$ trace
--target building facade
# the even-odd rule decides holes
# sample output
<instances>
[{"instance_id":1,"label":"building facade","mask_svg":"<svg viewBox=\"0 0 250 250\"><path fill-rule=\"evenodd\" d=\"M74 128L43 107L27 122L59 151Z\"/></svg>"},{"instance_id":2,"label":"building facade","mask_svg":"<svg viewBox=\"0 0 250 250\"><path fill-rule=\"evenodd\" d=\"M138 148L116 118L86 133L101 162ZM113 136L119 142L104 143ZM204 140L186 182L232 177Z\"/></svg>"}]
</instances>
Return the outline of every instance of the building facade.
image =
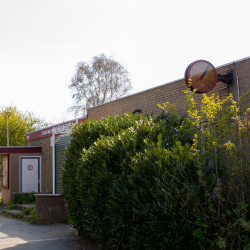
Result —
<instances>
[{"instance_id":1,"label":"building facade","mask_svg":"<svg viewBox=\"0 0 250 250\"><path fill-rule=\"evenodd\" d=\"M181 115L185 116L185 110L183 104L185 100L185 95L182 90L188 90L183 78L178 80L154 87L154 88L130 95L114 101L109 102L105 104L94 107L87 110L88 118L91 118L95 120L99 120L110 115L110 116L114 116L138 109L142 110L141 114L152 112L158 116L162 111L157 105L167 102L171 104L176 104L177 112ZM217 72L222 75L224 75L229 71L233 71L233 84L230 86L222 82L217 82L217 83L213 90L207 93L208 97L214 94L223 99L231 93L233 94L234 100L238 101L238 91L240 96L250 90L250 57L235 61L216 68ZM201 94L195 94L194 98L197 104L201 104L202 96Z\"/></svg>"},{"instance_id":2,"label":"building facade","mask_svg":"<svg viewBox=\"0 0 250 250\"><path fill-rule=\"evenodd\" d=\"M187 115L183 105L185 99L185 95L183 91L187 89L184 79L180 79L137 93L91 108L87 109L87 117L83 117L51 126L37 131L31 132L26 135L27 148L36 148L39 152L32 153L28 151L24 153L16 151L16 155L14 155L6 149L2 149L0 152L4 157L8 155L9 159L8 166L9 182L8 186L4 186L2 180L2 190L5 194L5 200L9 202L14 192L22 192L20 180L21 174L20 170L21 162L21 157L35 156L40 158L40 186L39 193L44 194L56 194L56 183L55 145L58 139L61 135L69 133L71 125L80 122L84 122L88 119L100 120L104 117L120 115L130 111L141 110L141 114L152 112L158 116L162 111L157 105L167 102L170 104L176 104L176 111L183 116ZM229 71L233 71L233 81L231 85L219 81L213 89L206 94L209 96L214 95L224 99L232 92L234 100L238 101L239 97L250 90L250 57L226 64L216 68L219 74L224 75ZM194 98L197 104L201 104L202 94L195 94Z\"/></svg>"}]
</instances>

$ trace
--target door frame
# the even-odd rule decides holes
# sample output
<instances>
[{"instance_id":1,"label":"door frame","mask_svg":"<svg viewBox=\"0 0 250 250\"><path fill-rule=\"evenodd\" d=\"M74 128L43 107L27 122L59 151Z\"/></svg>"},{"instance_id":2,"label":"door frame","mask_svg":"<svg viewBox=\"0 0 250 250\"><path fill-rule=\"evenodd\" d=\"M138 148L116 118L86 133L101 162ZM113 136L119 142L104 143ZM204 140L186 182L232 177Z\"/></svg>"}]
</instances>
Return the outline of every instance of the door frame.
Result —
<instances>
[{"instance_id":1,"label":"door frame","mask_svg":"<svg viewBox=\"0 0 250 250\"><path fill-rule=\"evenodd\" d=\"M7 162L8 160L7 167L7 186L4 186L3 183L3 165L2 161L3 162L1 158L1 188L4 189L9 189L10 183L9 185L10 181L10 154L1 154L1 157L5 156L3 157L7 156Z\"/></svg>"},{"instance_id":2,"label":"door frame","mask_svg":"<svg viewBox=\"0 0 250 250\"><path fill-rule=\"evenodd\" d=\"M42 171L41 156L20 156L19 159L19 192L22 193L22 159L32 159L37 158L38 160L38 193L41 193L42 187Z\"/></svg>"}]
</instances>

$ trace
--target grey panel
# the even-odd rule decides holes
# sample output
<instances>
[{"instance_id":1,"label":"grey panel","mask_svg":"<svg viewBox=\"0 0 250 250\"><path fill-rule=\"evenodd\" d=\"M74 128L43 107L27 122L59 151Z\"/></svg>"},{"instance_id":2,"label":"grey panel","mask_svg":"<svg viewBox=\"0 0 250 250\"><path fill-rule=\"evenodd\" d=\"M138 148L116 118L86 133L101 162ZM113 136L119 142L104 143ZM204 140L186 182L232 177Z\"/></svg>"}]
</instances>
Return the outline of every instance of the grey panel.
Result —
<instances>
[{"instance_id":1,"label":"grey panel","mask_svg":"<svg viewBox=\"0 0 250 250\"><path fill-rule=\"evenodd\" d=\"M58 138L55 145L55 190L56 194L60 194L63 193L62 185L61 180L61 174L63 170L63 168L62 166L64 165L66 156L65 157L66 152L66 148L69 142L70 138L70 136L68 135L62 135L58 137Z\"/></svg>"}]
</instances>

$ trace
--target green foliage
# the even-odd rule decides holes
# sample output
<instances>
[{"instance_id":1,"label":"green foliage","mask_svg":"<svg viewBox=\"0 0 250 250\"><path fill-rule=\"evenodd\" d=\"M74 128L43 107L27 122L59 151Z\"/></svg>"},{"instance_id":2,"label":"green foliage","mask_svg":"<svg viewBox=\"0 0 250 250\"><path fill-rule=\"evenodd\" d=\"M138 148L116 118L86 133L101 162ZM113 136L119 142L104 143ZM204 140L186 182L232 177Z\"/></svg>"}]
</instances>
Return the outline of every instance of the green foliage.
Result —
<instances>
[{"instance_id":1,"label":"green foliage","mask_svg":"<svg viewBox=\"0 0 250 250\"><path fill-rule=\"evenodd\" d=\"M83 221L84 229L93 236L105 242L109 242L109 247L116 249L122 248L127 249L175 249L184 245L190 249L195 245L195 240L191 233L196 227L188 222L195 221L195 214L188 215L187 207L192 205L192 196L187 196L187 191L183 188L192 177L193 168L192 165L192 154L190 154L188 145L184 146L178 143L169 150L163 147L163 136L159 135L155 143L145 138L144 143L138 144L138 138L134 131L125 131L120 139L119 134L113 137L98 141L96 146L91 147L88 152L84 155L79 175L85 185L80 187L80 190L83 195L81 199L83 206L82 215L85 220ZM100 161L107 151L109 152L108 162ZM198 186L194 183L190 188L195 194L198 190ZM143 147L136 152L136 146ZM87 168L87 163L91 163L91 167Z\"/></svg>"},{"instance_id":2,"label":"green foliage","mask_svg":"<svg viewBox=\"0 0 250 250\"><path fill-rule=\"evenodd\" d=\"M14 218L16 218L23 219L25 216L26 215L22 212L18 212L20 213L16 213L14 214Z\"/></svg>"},{"instance_id":3,"label":"green foliage","mask_svg":"<svg viewBox=\"0 0 250 250\"><path fill-rule=\"evenodd\" d=\"M81 204L80 200L81 194L77 192L77 188L80 184L80 181L77 176L77 171L83 149L87 149L102 136L111 136L117 134L121 130L126 129L131 126L135 126L142 117L134 115L128 114L124 116L117 116L116 118L110 117L96 122L92 119L88 119L85 124L81 123L76 124L71 131L71 140L67 148L66 154L65 169L62 175L62 184L64 189L66 200L67 212L71 222L75 228L82 228L82 221L81 216L77 213L81 208Z\"/></svg>"},{"instance_id":4,"label":"green foliage","mask_svg":"<svg viewBox=\"0 0 250 250\"><path fill-rule=\"evenodd\" d=\"M26 140L26 133L36 130L40 128L49 125L44 120L38 117L31 112L25 111L27 112L20 112L16 106L5 106L0 109L0 146L6 146L7 144L7 111L11 111L8 115L9 138L9 145L12 146L23 146L27 145Z\"/></svg>"},{"instance_id":5,"label":"green foliage","mask_svg":"<svg viewBox=\"0 0 250 250\"><path fill-rule=\"evenodd\" d=\"M13 202L14 204L33 203L35 202L35 195L34 197L35 192L33 190L32 192L26 193L15 193L13 197Z\"/></svg>"},{"instance_id":6,"label":"green foliage","mask_svg":"<svg viewBox=\"0 0 250 250\"><path fill-rule=\"evenodd\" d=\"M30 215L31 213L35 208L36 207L33 206L29 207L23 210L24 215Z\"/></svg>"},{"instance_id":7,"label":"green foliage","mask_svg":"<svg viewBox=\"0 0 250 250\"><path fill-rule=\"evenodd\" d=\"M82 229L93 237L106 243L108 249L240 249L248 249L250 245L249 241L250 225L249 211L250 197L250 157L249 146L250 110L246 105L249 100L250 92L242 97L239 103L235 102L231 95L222 101L213 95L209 97L204 93L200 107L195 103L192 92L186 91L186 106L188 118L179 119L174 107L168 103L158 106L168 113L159 117L149 115L145 117L128 114L114 118L110 117L97 122L90 120L85 124L79 124L74 127L71 134L72 138L68 146L64 173L62 179L65 192L67 209L70 223L77 229Z\"/></svg>"},{"instance_id":8,"label":"green foliage","mask_svg":"<svg viewBox=\"0 0 250 250\"><path fill-rule=\"evenodd\" d=\"M244 243L243 249L246 250L250 250L250 239L249 235L244 234L244 235L241 236L242 240Z\"/></svg>"},{"instance_id":9,"label":"green foliage","mask_svg":"<svg viewBox=\"0 0 250 250\"><path fill-rule=\"evenodd\" d=\"M2 163L1 165L2 158L0 154L0 173L2 173L1 167L2 169ZM1 193L2 186L1 182L3 181L1 179L3 178L0 178L0 191ZM0 200L0 205L1 203L1 198Z\"/></svg>"},{"instance_id":10,"label":"green foliage","mask_svg":"<svg viewBox=\"0 0 250 250\"><path fill-rule=\"evenodd\" d=\"M145 117L129 114L114 118L110 117L99 122L89 121L85 124L78 124L71 133L72 138L67 149L67 156L63 178L67 209L70 221L76 229L83 229L93 237L108 243L109 249L175 249L184 245L190 249L196 249L198 242L191 233L198 227L195 225L196 213L189 214L188 206L192 211L192 195L188 194L184 187L188 184L188 189L196 194L199 190L199 184L194 180L190 186L187 181L192 179L197 170L193 166L193 155L188 144L192 136L185 128L184 123L180 131L181 120L173 115L163 115L159 117L151 115Z\"/></svg>"},{"instance_id":11,"label":"green foliage","mask_svg":"<svg viewBox=\"0 0 250 250\"><path fill-rule=\"evenodd\" d=\"M195 131L192 148L197 170L197 178L201 186L201 191L200 195L195 197L194 207L199 210L200 220L202 223L209 226L206 235L196 234L195 237L202 237L210 243L210 249L241 249L245 245L244 250L249 246L250 220L249 212L250 192L249 144L250 110L246 105L241 105L249 101L249 92L238 103L234 101L231 94L223 101L213 95L209 97L203 93L202 105L199 109L194 100L192 92L186 91L188 119L193 131Z\"/></svg>"},{"instance_id":12,"label":"green foliage","mask_svg":"<svg viewBox=\"0 0 250 250\"><path fill-rule=\"evenodd\" d=\"M35 208L36 207L33 206L29 207L25 209L23 209L23 211L19 213L15 214L14 213L14 217L16 217L20 219L24 219L24 220L29 222L31 224L35 224L36 220L36 215ZM27 216L30 215L29 217Z\"/></svg>"},{"instance_id":13,"label":"green foliage","mask_svg":"<svg viewBox=\"0 0 250 250\"><path fill-rule=\"evenodd\" d=\"M11 203L9 204L4 206L4 207L6 210L10 210L15 209L15 204Z\"/></svg>"},{"instance_id":14,"label":"green foliage","mask_svg":"<svg viewBox=\"0 0 250 250\"><path fill-rule=\"evenodd\" d=\"M10 216L11 217L20 219L20 220L29 222L31 224L35 224L36 222L36 211L34 206L30 207L29 207L25 209L24 209L18 213L14 213L14 214L7 213L4 211L0 213L1 214L6 216ZM12 203L11 207L9 204L9 208L10 206L12 210L13 208L14 203L13 205Z\"/></svg>"},{"instance_id":15,"label":"green foliage","mask_svg":"<svg viewBox=\"0 0 250 250\"><path fill-rule=\"evenodd\" d=\"M30 213L30 218L29 223L31 224L35 224L36 222L36 210L37 209L33 208Z\"/></svg>"}]
</instances>

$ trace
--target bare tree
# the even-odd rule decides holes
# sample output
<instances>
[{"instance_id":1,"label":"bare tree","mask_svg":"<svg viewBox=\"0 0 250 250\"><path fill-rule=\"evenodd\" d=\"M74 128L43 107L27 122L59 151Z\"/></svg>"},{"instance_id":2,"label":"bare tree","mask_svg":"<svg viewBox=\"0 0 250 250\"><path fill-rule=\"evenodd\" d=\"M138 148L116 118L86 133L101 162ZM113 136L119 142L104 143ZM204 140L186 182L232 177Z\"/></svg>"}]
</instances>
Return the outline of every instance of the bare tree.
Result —
<instances>
[{"instance_id":1,"label":"bare tree","mask_svg":"<svg viewBox=\"0 0 250 250\"><path fill-rule=\"evenodd\" d=\"M102 104L106 102L114 100L119 98L129 93L132 88L130 79L128 71L119 63L112 58L113 57L108 58L103 54L94 57L90 64L83 62L79 62L76 68L76 73L73 77L69 86L73 93L72 97L75 101L75 105L70 108L71 111L74 111L75 115L80 114L85 115L88 108Z\"/></svg>"}]
</instances>

